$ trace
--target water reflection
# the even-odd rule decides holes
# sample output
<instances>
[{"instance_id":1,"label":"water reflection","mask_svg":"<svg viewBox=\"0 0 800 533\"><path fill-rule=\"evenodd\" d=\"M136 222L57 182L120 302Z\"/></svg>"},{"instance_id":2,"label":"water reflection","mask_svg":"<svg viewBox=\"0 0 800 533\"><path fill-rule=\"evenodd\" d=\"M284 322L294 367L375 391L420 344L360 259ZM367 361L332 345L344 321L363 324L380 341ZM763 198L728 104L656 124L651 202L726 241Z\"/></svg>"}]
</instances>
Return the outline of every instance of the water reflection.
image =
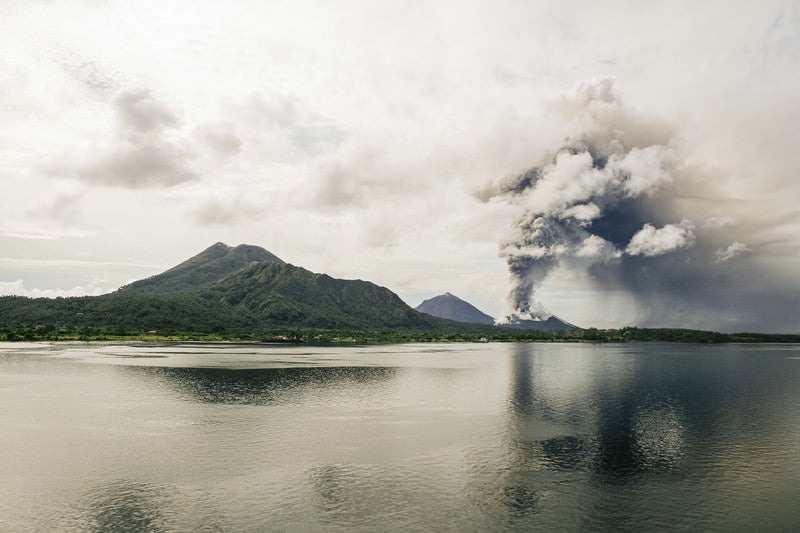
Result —
<instances>
[{"instance_id":1,"label":"water reflection","mask_svg":"<svg viewBox=\"0 0 800 533\"><path fill-rule=\"evenodd\" d=\"M581 357L580 347L573 347L576 353L560 355L568 358L569 364L553 360L552 350L542 350L539 346L521 345L511 354L511 371L508 403L509 437L513 467L538 463L541 467L556 470L587 470L598 476L625 477L655 469L676 466L681 454L683 438L682 407L678 399L657 390L648 390L635 383L633 378L648 370L642 368L641 358L630 360L622 357L614 367L594 353L589 357ZM581 375L574 375L577 368Z\"/></svg>"},{"instance_id":2,"label":"water reflection","mask_svg":"<svg viewBox=\"0 0 800 533\"><path fill-rule=\"evenodd\" d=\"M687 519L701 524L703 490L694 493L694 502L653 484L696 479L698 467L708 472L704 483L734 491L744 504L750 494L773 484L780 474L763 466L753 468L766 455L775 456L774 444L769 438L787 427L787 397L796 397L795 374L784 375L774 363L710 350L700 360L692 347L658 347L658 356L648 357L637 347L593 347L587 358L581 355L583 348L518 345L510 349L507 409L506 451L496 470L515 473L493 477L489 486L475 491L482 495L493 492L507 509L506 522L526 512L526 524L547 523L546 517L534 517L553 510L541 504L556 495L561 504L574 495L561 484L582 483L581 500L572 502L577 507L589 505L602 509L592 521L574 525L580 528L612 527L627 516L649 509L653 523L670 524L675 510L671 503L682 500ZM609 501L609 495L591 487L617 486L630 496ZM775 523L788 523L786 506L779 509ZM732 525L735 521L719 515L716 523ZM485 470L477 478L486 481Z\"/></svg>"},{"instance_id":3,"label":"water reflection","mask_svg":"<svg viewBox=\"0 0 800 533\"><path fill-rule=\"evenodd\" d=\"M683 414L684 410L675 399L651 396L646 396L638 407L633 423L631 438L636 460L640 469L652 470L661 469L667 470L678 467L683 454L685 435L685 427Z\"/></svg>"},{"instance_id":4,"label":"water reflection","mask_svg":"<svg viewBox=\"0 0 800 533\"><path fill-rule=\"evenodd\" d=\"M169 530L164 507L169 498L169 494L165 488L149 483L126 480L121 480L96 486L84 493L81 499L88 505L87 515L79 520L79 529L94 532L160 532Z\"/></svg>"},{"instance_id":5,"label":"water reflection","mask_svg":"<svg viewBox=\"0 0 800 533\"><path fill-rule=\"evenodd\" d=\"M685 410L681 398L664 389L636 381L651 371L640 361L621 356L613 363L580 346L553 347L534 345L514 345L509 348L505 426L502 448L487 448L475 453L470 494L486 519L510 529L558 524L567 528L601 527L604 522L586 523L578 519L572 524L558 511L605 505L592 488L596 484L615 484L634 485L639 477L664 474L671 475L680 469L685 445ZM615 505L624 511L626 504ZM613 524L614 517L605 517Z\"/></svg>"},{"instance_id":6,"label":"water reflection","mask_svg":"<svg viewBox=\"0 0 800 533\"><path fill-rule=\"evenodd\" d=\"M307 474L317 522L323 530L333 527L346 530L362 530L372 524L389 523L401 516L406 529L422 529L426 523L428 529L436 530L436 516L408 513L409 509L429 509L434 500L445 505L446 499L440 499L442 495L433 496L427 477L407 467L400 465L382 465L328 464L312 468Z\"/></svg>"},{"instance_id":7,"label":"water reflection","mask_svg":"<svg viewBox=\"0 0 800 533\"><path fill-rule=\"evenodd\" d=\"M561 392L550 383L543 383L544 379L551 380L552 376L535 371L535 352L530 345L512 345L508 358L509 363L508 393L506 401L506 426L504 440L506 448L495 467L497 475L488 476L485 470L475 478L484 485L488 479L489 485L477 488L476 495L480 499L490 495L495 504L489 507L483 506L489 513L491 521L512 529L526 525L549 522L547 517L538 515L547 513L550 509L545 503L559 490L559 485L573 479L569 472L577 469L584 463L587 450L583 440L574 435L568 416L559 416L559 396L549 397L545 391ZM497 514L499 509L504 509L503 514Z\"/></svg>"},{"instance_id":8,"label":"water reflection","mask_svg":"<svg viewBox=\"0 0 800 533\"><path fill-rule=\"evenodd\" d=\"M303 367L256 369L141 367L127 367L128 372L161 382L188 401L213 404L230 404L263 405L289 402L297 399L296 393L305 389L329 391L333 388L350 388L356 393L365 386L393 378L398 372L398 368L386 367Z\"/></svg>"},{"instance_id":9,"label":"water reflection","mask_svg":"<svg viewBox=\"0 0 800 533\"><path fill-rule=\"evenodd\" d=\"M356 357L338 352L298 353L299 362L282 353L227 353L218 358L199 348L151 361L119 356L134 348L77 357L0 357L0 417L3 421L4 450L0 457L0 530L160 531L237 530L333 531L338 530L664 530L795 529L800 520L798 481L800 477L800 363L768 347L652 345L579 345L513 344L432 350L404 346L403 353L359 350Z\"/></svg>"}]
</instances>

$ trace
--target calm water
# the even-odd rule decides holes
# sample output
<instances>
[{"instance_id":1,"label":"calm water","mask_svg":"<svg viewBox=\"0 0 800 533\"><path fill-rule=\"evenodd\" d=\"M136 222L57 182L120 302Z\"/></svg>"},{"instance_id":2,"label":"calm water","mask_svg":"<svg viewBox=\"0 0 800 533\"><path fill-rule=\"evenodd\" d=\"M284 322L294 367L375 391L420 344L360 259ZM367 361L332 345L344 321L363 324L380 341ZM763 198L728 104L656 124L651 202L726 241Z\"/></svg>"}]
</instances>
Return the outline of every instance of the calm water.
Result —
<instances>
[{"instance_id":1,"label":"calm water","mask_svg":"<svg viewBox=\"0 0 800 533\"><path fill-rule=\"evenodd\" d=\"M406 345L370 347L321 347L198 345L0 344L0 530L159 531L416 531L581 530L800 530L800 345L580 345L558 344Z\"/></svg>"}]
</instances>

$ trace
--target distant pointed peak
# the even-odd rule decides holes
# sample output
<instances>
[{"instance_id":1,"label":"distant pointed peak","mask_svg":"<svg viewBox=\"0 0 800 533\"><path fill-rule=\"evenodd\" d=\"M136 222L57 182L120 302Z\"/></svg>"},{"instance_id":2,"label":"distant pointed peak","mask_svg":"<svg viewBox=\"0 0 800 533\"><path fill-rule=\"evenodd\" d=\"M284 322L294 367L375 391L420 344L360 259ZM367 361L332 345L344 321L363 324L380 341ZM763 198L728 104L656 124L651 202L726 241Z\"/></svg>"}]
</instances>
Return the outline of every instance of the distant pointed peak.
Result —
<instances>
[{"instance_id":1,"label":"distant pointed peak","mask_svg":"<svg viewBox=\"0 0 800 533\"><path fill-rule=\"evenodd\" d=\"M487 324L491 324L495 321L492 317L484 313L468 302L448 292L423 301L415 310L438 317L463 322L470 322Z\"/></svg>"}]
</instances>

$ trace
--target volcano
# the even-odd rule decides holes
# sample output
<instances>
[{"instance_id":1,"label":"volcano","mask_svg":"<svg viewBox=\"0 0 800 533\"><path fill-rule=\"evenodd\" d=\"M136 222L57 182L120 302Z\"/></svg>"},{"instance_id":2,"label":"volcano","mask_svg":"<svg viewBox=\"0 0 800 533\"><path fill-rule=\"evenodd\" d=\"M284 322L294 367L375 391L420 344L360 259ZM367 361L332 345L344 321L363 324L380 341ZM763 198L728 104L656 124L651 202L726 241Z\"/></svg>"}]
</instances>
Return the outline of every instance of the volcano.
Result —
<instances>
[{"instance_id":1,"label":"volcano","mask_svg":"<svg viewBox=\"0 0 800 533\"><path fill-rule=\"evenodd\" d=\"M540 320L511 318L508 322L500 324L499 325L516 329L521 329L541 331L559 331L577 329L582 329L572 324L565 321L552 314L549 318Z\"/></svg>"}]
</instances>

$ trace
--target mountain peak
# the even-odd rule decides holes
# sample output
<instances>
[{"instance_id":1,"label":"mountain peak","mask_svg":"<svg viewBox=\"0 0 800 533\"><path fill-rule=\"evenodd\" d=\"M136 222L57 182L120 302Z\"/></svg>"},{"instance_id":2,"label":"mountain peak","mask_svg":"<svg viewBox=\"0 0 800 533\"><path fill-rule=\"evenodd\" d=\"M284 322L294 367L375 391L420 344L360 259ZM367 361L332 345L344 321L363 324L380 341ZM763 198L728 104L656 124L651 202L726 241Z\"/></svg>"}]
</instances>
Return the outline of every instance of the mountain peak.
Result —
<instances>
[{"instance_id":1,"label":"mountain peak","mask_svg":"<svg viewBox=\"0 0 800 533\"><path fill-rule=\"evenodd\" d=\"M217 242L196 255L173 268L177 268L189 262L204 262L218 258L228 254L233 248L222 242Z\"/></svg>"},{"instance_id":2,"label":"mountain peak","mask_svg":"<svg viewBox=\"0 0 800 533\"><path fill-rule=\"evenodd\" d=\"M471 304L448 292L446 293L424 301L414 309L418 311L437 317L462 322L486 324L493 324L495 319L484 313Z\"/></svg>"},{"instance_id":3,"label":"mountain peak","mask_svg":"<svg viewBox=\"0 0 800 533\"><path fill-rule=\"evenodd\" d=\"M228 247L228 252L231 256L240 258L251 261L266 261L284 264L285 262L270 252L263 248L255 245L241 244L233 248Z\"/></svg>"},{"instance_id":4,"label":"mountain peak","mask_svg":"<svg viewBox=\"0 0 800 533\"><path fill-rule=\"evenodd\" d=\"M216 281L246 266L252 262L267 262L285 264L285 262L267 250L258 246L243 244L233 247L221 242L217 242L196 255L160 274L132 283L122 290L143 292L162 291L179 291Z\"/></svg>"}]
</instances>

